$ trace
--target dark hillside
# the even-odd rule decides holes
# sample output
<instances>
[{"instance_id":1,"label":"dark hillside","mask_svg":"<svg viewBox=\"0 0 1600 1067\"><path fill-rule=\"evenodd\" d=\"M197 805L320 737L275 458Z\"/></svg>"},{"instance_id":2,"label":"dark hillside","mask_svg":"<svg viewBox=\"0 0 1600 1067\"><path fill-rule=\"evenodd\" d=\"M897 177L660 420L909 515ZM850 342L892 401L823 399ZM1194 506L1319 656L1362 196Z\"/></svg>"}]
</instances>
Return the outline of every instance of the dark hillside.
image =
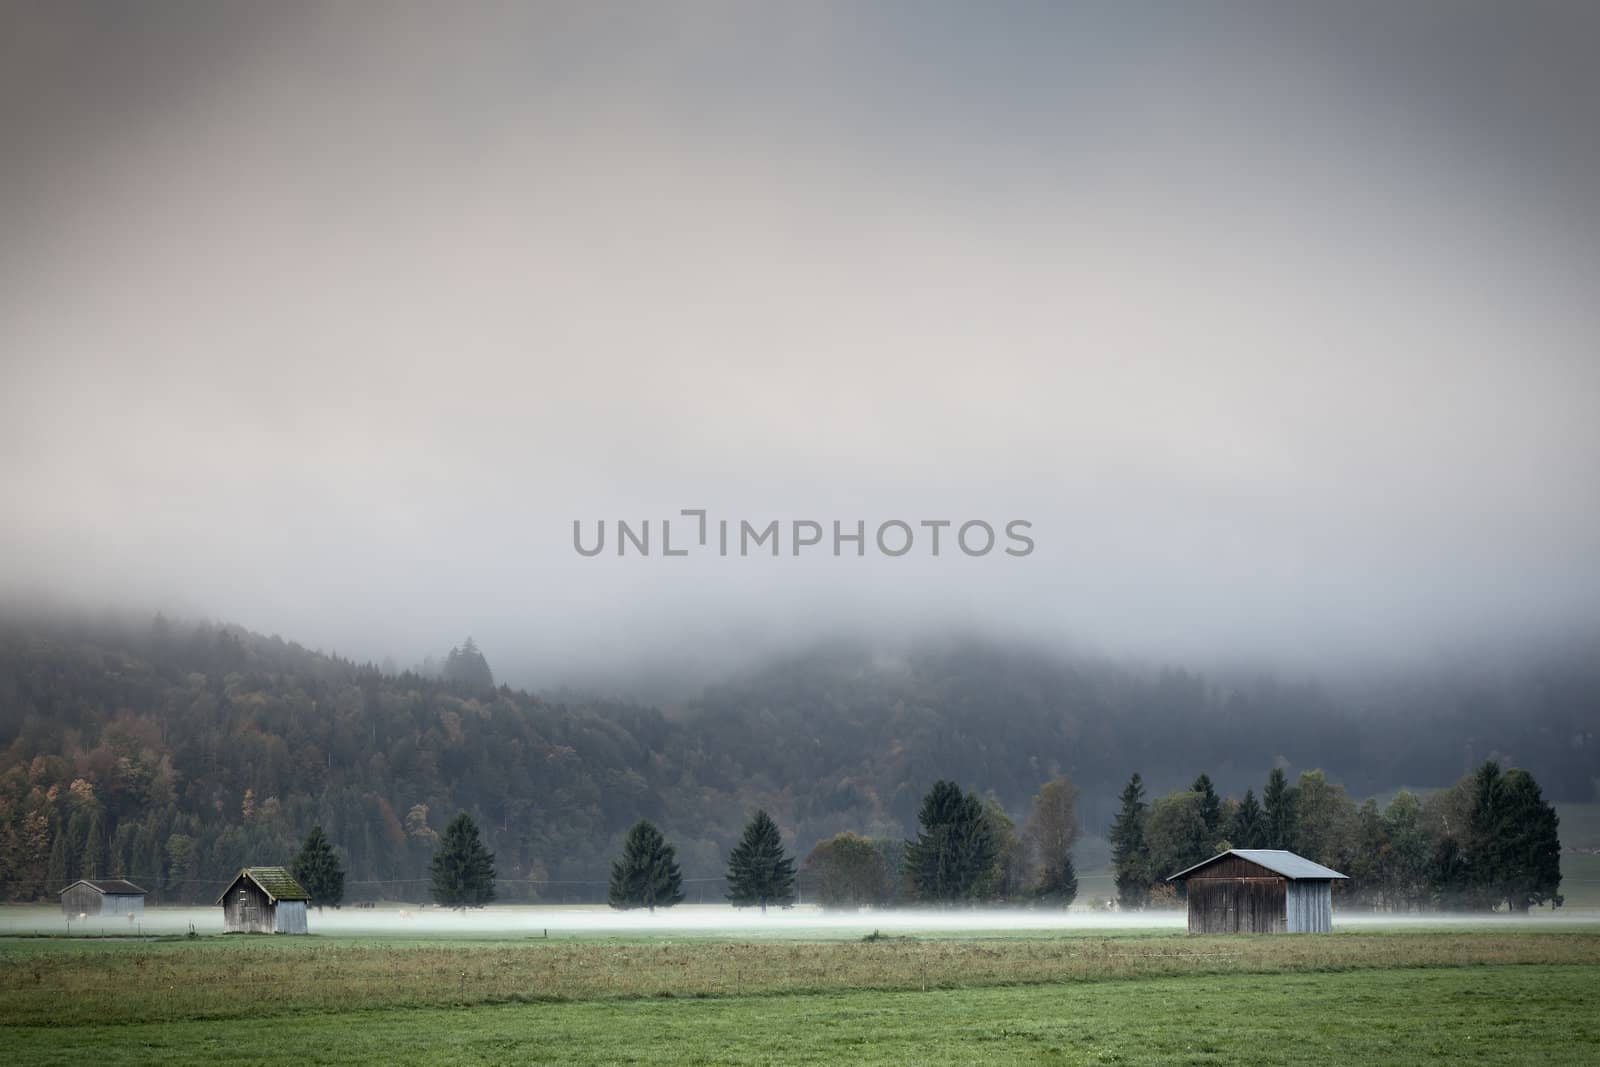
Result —
<instances>
[{"instance_id":1,"label":"dark hillside","mask_svg":"<svg viewBox=\"0 0 1600 1067\"><path fill-rule=\"evenodd\" d=\"M933 642L892 657L848 647L822 648L716 686L669 716L654 708L611 702L552 702L518 691L381 671L227 625L167 623L10 622L0 632L0 895L32 900L83 874L125 874L168 899L203 899L240 865L286 862L311 824L319 821L350 864L349 896L422 899L434 837L458 809L473 813L497 857L502 899L601 899L608 864L628 826L641 817L657 821L676 843L686 877L715 878L750 809L765 805L802 855L819 839L847 829L882 837L907 835L921 794L941 776L994 794L1020 819L1039 783L1064 772L1080 785L1080 815L1092 831L1107 823L1119 784L1136 768L1157 791L1183 785L1205 769L1225 792L1258 785L1272 764L1323 768L1358 796L1399 784L1446 785L1490 754L1531 769L1555 800L1588 801L1600 762L1597 669L1563 662L1490 683L1466 677L1415 680L1350 697L1266 677L1227 683L1182 670L1143 670L973 642Z\"/></svg>"}]
</instances>

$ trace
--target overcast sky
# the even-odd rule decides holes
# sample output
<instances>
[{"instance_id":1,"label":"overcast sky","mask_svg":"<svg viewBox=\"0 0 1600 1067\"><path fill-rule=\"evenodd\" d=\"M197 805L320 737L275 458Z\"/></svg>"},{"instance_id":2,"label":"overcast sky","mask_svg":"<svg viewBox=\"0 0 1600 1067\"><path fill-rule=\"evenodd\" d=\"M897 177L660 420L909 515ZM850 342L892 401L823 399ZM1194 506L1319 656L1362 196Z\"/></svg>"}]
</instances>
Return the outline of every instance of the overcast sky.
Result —
<instances>
[{"instance_id":1,"label":"overcast sky","mask_svg":"<svg viewBox=\"0 0 1600 1067\"><path fill-rule=\"evenodd\" d=\"M1600 5L1570 4L798 4L490 5L125 3L0 5L0 589L206 614L352 654L412 661L470 634L529 683L660 656L708 661L775 649L838 626L1008 628L1124 655L1310 661L1423 653L1469 637L1547 633L1600 615ZM696 506L731 520L975 520L1032 522L1032 556L791 557L748 559L579 557L571 522L661 519Z\"/></svg>"}]
</instances>

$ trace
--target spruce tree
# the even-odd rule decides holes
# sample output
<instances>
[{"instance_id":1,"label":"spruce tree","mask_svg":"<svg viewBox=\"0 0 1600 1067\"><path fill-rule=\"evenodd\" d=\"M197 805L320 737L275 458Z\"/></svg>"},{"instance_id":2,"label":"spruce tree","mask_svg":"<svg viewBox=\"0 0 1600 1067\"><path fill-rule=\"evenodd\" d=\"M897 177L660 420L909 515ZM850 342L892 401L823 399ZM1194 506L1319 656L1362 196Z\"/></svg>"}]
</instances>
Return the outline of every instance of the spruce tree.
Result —
<instances>
[{"instance_id":1,"label":"spruce tree","mask_svg":"<svg viewBox=\"0 0 1600 1067\"><path fill-rule=\"evenodd\" d=\"M906 843L905 868L917 896L924 900L946 904L970 898L989 880L997 855L997 847L984 805L977 795L966 793L954 782L940 780L923 799L919 812L920 829L917 839Z\"/></svg>"},{"instance_id":2,"label":"spruce tree","mask_svg":"<svg viewBox=\"0 0 1600 1067\"><path fill-rule=\"evenodd\" d=\"M1202 773L1193 782L1191 790L1201 795L1200 813L1204 822L1207 836L1207 847L1214 847L1221 835L1221 801L1208 774Z\"/></svg>"},{"instance_id":3,"label":"spruce tree","mask_svg":"<svg viewBox=\"0 0 1600 1067\"><path fill-rule=\"evenodd\" d=\"M1560 880L1559 819L1553 807L1544 802L1539 786L1528 772L1516 768L1503 774L1495 761L1486 761L1474 776L1468 861L1475 905L1491 909L1504 902L1511 911L1526 912L1531 905L1557 899Z\"/></svg>"},{"instance_id":4,"label":"spruce tree","mask_svg":"<svg viewBox=\"0 0 1600 1067\"><path fill-rule=\"evenodd\" d=\"M314 825L293 865L293 872L296 879L309 894L319 911L326 906L338 907L342 901L346 873L320 825Z\"/></svg>"},{"instance_id":5,"label":"spruce tree","mask_svg":"<svg viewBox=\"0 0 1600 1067\"><path fill-rule=\"evenodd\" d=\"M1270 773L1263 794L1263 803L1265 848L1291 850L1295 847L1295 836L1294 790L1289 786L1283 769L1275 767Z\"/></svg>"},{"instance_id":6,"label":"spruce tree","mask_svg":"<svg viewBox=\"0 0 1600 1067\"><path fill-rule=\"evenodd\" d=\"M1252 789L1248 789L1229 826L1228 837L1233 847L1251 849L1261 848L1265 829L1264 815Z\"/></svg>"},{"instance_id":7,"label":"spruce tree","mask_svg":"<svg viewBox=\"0 0 1600 1067\"><path fill-rule=\"evenodd\" d=\"M1519 768L1505 774L1504 802L1506 809L1503 825L1512 833L1502 854L1504 865L1504 891L1511 911L1526 912L1530 906L1550 901L1559 907L1564 900L1558 892L1561 880L1560 862L1559 817L1553 806L1543 800L1541 789L1529 773Z\"/></svg>"},{"instance_id":8,"label":"spruce tree","mask_svg":"<svg viewBox=\"0 0 1600 1067\"><path fill-rule=\"evenodd\" d=\"M1119 905L1124 909L1141 909L1148 900L1150 881L1149 860L1144 835L1146 807L1141 777L1134 772L1121 795L1121 808L1113 824L1110 835Z\"/></svg>"},{"instance_id":9,"label":"spruce tree","mask_svg":"<svg viewBox=\"0 0 1600 1067\"><path fill-rule=\"evenodd\" d=\"M476 825L466 813L462 811L448 826L432 859L432 891L435 902L442 906L456 908L481 907L494 899L496 873L493 865L494 857L483 845Z\"/></svg>"},{"instance_id":10,"label":"spruce tree","mask_svg":"<svg viewBox=\"0 0 1600 1067\"><path fill-rule=\"evenodd\" d=\"M608 893L608 901L611 907L618 909L668 907L683 901L681 873L675 859L675 849L665 841L659 830L646 820L640 820L629 831L625 840L623 855L613 863Z\"/></svg>"},{"instance_id":11,"label":"spruce tree","mask_svg":"<svg viewBox=\"0 0 1600 1067\"><path fill-rule=\"evenodd\" d=\"M494 689L494 678L486 659L470 635L462 646L450 649L442 673L446 681L458 683L482 690Z\"/></svg>"},{"instance_id":12,"label":"spruce tree","mask_svg":"<svg viewBox=\"0 0 1600 1067\"><path fill-rule=\"evenodd\" d=\"M729 891L727 896L735 907L758 905L764 913L769 904L789 905L794 899L795 866L793 860L785 856L778 827L764 810L757 810L745 829L741 841L730 853L727 876Z\"/></svg>"}]
</instances>

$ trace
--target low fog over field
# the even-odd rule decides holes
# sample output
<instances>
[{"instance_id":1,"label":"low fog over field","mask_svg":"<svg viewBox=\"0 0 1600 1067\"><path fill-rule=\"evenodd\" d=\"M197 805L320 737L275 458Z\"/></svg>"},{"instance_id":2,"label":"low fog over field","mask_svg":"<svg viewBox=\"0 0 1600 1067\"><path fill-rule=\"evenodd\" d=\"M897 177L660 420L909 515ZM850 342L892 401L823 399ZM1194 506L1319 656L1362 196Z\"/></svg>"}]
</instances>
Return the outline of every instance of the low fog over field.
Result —
<instances>
[{"instance_id":1,"label":"low fog over field","mask_svg":"<svg viewBox=\"0 0 1600 1067\"><path fill-rule=\"evenodd\" d=\"M434 907L311 910L307 921L311 933L332 936L550 938L579 937L857 939L874 933L911 938L969 934L1013 935L1033 932L1184 931L1187 918L1182 910L1126 912L1083 906L1070 909L869 909L835 912L804 905L768 910L686 904L652 913L644 910L618 911L602 906L494 906L462 912ZM191 927L201 935L223 934L221 908L153 908L137 919L90 917L68 923L57 908L13 908L0 912L0 936L45 933L91 937L186 934ZM1434 914L1380 915L1362 910L1335 913L1337 929L1494 927L1523 930L1594 924L1594 909L1542 912L1530 917Z\"/></svg>"},{"instance_id":2,"label":"low fog over field","mask_svg":"<svg viewBox=\"0 0 1600 1067\"><path fill-rule=\"evenodd\" d=\"M1446 648L1541 640L1599 618L1600 300L1600 70L1591 60L1600 12L1586 4L1346 4L1310 12L1240 3L1155 11L1105 6L677 5L618 13L576 3L450 12L423 6L20 3L0 13L0 320L0 593L218 617L350 655L412 664L473 633L509 682L546 686L668 671L707 676L823 633L970 627L1138 657L1310 664L1407 661ZM883 554L870 539L884 521L1030 522L1031 555ZM781 555L664 557L660 524L687 509L784 529ZM572 525L654 523L650 557L574 552ZM865 523L868 552L790 551L793 521Z\"/></svg>"}]
</instances>

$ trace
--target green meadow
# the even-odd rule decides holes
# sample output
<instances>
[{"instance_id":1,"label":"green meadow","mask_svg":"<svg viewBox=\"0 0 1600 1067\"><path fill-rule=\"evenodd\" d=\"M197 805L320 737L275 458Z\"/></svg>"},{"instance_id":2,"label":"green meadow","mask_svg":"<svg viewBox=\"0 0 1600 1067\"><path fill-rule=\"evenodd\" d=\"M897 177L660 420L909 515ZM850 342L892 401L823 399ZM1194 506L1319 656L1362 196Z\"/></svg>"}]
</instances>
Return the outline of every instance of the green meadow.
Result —
<instances>
[{"instance_id":1,"label":"green meadow","mask_svg":"<svg viewBox=\"0 0 1600 1067\"><path fill-rule=\"evenodd\" d=\"M1600 1061L1600 924L1534 922L1477 927L1369 929L1314 936L1196 938L1164 931L1057 931L999 936L756 942L718 938L429 939L221 936L161 940L17 939L0 942L0 1027L11 1054L24 1063L502 1063L1164 1063L1483 1062L1591 1063Z\"/></svg>"}]
</instances>

